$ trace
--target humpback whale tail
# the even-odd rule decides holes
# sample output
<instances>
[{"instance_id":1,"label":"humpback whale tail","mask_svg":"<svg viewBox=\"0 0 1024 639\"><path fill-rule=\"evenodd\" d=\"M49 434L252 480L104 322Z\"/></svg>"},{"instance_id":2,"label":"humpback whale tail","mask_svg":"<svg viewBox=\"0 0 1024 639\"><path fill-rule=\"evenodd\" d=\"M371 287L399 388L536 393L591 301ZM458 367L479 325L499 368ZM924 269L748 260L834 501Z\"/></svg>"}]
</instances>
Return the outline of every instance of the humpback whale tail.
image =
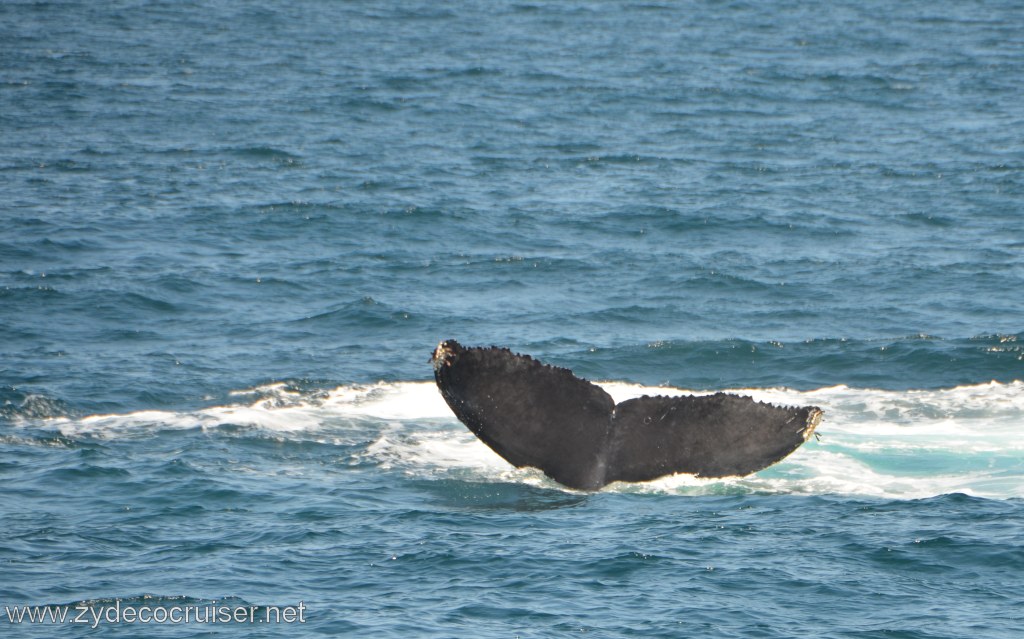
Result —
<instances>
[{"instance_id":1,"label":"humpback whale tail","mask_svg":"<svg viewBox=\"0 0 1024 639\"><path fill-rule=\"evenodd\" d=\"M534 466L558 482L575 489L596 490L614 481L640 482L679 472L704 477L744 476L762 469L788 456L810 437L823 415L818 407L778 407L741 396L719 393L709 396L655 397L645 396L616 403L606 391L566 369L554 367L503 348L464 347L453 339L438 344L431 359L438 388L457 418L486 444L515 467Z\"/></svg>"}]
</instances>

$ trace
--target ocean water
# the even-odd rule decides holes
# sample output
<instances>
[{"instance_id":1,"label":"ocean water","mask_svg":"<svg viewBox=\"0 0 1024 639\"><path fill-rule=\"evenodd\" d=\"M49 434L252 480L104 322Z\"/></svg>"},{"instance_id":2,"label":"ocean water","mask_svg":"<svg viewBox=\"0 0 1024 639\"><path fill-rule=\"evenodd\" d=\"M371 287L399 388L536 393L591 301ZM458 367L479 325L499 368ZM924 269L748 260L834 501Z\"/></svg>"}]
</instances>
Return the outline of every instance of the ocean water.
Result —
<instances>
[{"instance_id":1,"label":"ocean water","mask_svg":"<svg viewBox=\"0 0 1024 639\"><path fill-rule=\"evenodd\" d=\"M1024 11L1010 1L923 2L329 1L170 2L7 0L0 5L0 631L4 637L94 636L629 637L1009 639L1024 625ZM825 410L819 435L778 465L744 478L705 480L679 476L581 494L499 459L454 418L433 386L429 355L446 338L510 347L602 383L614 397L726 390ZM251 618L132 623L123 612L253 609ZM15 619L22 606L72 613L64 621ZM290 609L302 619L265 621L272 609Z\"/></svg>"}]
</instances>

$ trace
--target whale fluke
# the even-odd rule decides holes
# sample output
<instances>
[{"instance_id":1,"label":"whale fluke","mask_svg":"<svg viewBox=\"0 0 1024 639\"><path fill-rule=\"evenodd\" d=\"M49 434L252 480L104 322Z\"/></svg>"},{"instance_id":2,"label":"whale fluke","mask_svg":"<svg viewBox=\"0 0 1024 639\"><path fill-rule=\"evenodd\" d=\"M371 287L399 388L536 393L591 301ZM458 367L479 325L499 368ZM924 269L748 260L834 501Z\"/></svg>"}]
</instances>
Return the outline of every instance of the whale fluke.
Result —
<instances>
[{"instance_id":1,"label":"whale fluke","mask_svg":"<svg viewBox=\"0 0 1024 639\"><path fill-rule=\"evenodd\" d=\"M614 481L642 482L678 472L711 478L748 475L780 461L808 439L823 416L818 407L779 407L746 397L722 393L706 396L656 397L645 396L616 403L606 391L566 369L551 366L501 347L463 347L453 339L438 344L431 359L438 388L457 418L486 444L515 467L534 466L559 483L579 490L596 490Z\"/></svg>"}]
</instances>

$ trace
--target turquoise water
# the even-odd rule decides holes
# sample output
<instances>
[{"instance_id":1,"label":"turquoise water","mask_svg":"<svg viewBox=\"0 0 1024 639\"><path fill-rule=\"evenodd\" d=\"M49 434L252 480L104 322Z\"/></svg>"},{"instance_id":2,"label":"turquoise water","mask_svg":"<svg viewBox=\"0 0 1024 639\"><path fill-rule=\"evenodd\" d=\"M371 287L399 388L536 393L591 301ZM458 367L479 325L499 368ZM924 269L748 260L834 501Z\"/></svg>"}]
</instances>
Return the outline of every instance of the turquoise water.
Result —
<instances>
[{"instance_id":1,"label":"turquoise water","mask_svg":"<svg viewBox=\"0 0 1024 639\"><path fill-rule=\"evenodd\" d=\"M303 623L12 623L2 610L3 636L201 636L243 632L246 636L503 637L598 636L1016 638L1024 605L1024 195L1024 11L1014 3L493 2L260 2L5 2L0 9L0 403L0 605L110 609L304 606ZM645 393L739 391L767 401L823 407L821 434L780 464L749 477L711 481L679 476L587 494L565 490L531 469L511 469L455 420L430 382L432 347L445 338L511 347L601 382L617 400Z\"/></svg>"}]
</instances>

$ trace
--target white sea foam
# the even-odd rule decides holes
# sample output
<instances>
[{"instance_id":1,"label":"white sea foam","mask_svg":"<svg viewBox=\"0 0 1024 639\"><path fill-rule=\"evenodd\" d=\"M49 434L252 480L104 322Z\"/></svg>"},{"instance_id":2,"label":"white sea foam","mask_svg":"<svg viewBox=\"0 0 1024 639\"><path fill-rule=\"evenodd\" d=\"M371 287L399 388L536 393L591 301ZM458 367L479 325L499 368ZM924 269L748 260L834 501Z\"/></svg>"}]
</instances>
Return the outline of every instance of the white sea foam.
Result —
<instances>
[{"instance_id":1,"label":"white sea foam","mask_svg":"<svg viewBox=\"0 0 1024 639\"><path fill-rule=\"evenodd\" d=\"M614 485L605 490L694 494L748 492L859 495L892 498L915 498L958 492L993 498L1024 497L1024 381L1005 384L996 382L939 390L890 391L839 386L803 391L781 388L729 390L776 404L820 406L826 415L818 430L821 440L812 440L781 463L749 477L712 480L676 475L640 485ZM48 420L47 424L67 436L116 437L170 429L216 429L227 425L263 429L283 438L298 437L351 444L345 434L358 431L366 447L362 456L384 467L399 468L408 474L428 477L449 476L481 481L509 480L554 485L534 469L515 470L458 423L432 382L384 383L344 386L330 390L301 392L282 383L236 392L234 397L254 400L188 412L153 411ZM643 386L621 382L600 383L618 401L643 395L678 395L690 392L682 389Z\"/></svg>"}]
</instances>

